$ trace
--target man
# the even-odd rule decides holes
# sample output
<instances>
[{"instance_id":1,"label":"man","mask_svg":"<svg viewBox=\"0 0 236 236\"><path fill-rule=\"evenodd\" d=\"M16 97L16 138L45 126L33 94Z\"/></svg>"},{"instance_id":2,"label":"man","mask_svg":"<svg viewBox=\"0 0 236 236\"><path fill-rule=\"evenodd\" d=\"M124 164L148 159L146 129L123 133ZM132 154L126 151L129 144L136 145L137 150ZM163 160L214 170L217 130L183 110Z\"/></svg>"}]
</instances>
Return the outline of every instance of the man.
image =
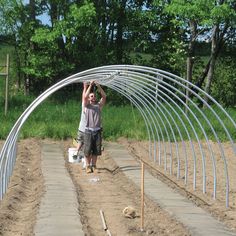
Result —
<instances>
[{"instance_id":1,"label":"man","mask_svg":"<svg viewBox=\"0 0 236 236\"><path fill-rule=\"evenodd\" d=\"M84 97L83 102L85 109L84 108L85 116L85 122L84 147L84 152L86 160L86 172L88 173L97 172L96 169L97 156L102 154L101 153L101 140L102 142L101 133L101 111L106 101L106 95L104 91L99 84L98 84L93 81L91 81L87 90ZM99 102L97 102L96 96L94 92L91 92L93 85L96 85L100 94L101 94L101 98ZM92 166L90 166L90 163L92 163Z\"/></svg>"},{"instance_id":2,"label":"man","mask_svg":"<svg viewBox=\"0 0 236 236\"><path fill-rule=\"evenodd\" d=\"M78 129L77 138L78 143L77 144L77 153L76 157L79 158L80 158L80 156L79 154L83 146L84 142L85 125L86 125L85 117L84 106L84 99L88 86L88 85L85 81L83 84L82 101L82 105L81 116L79 125ZM84 165L83 168L85 168Z\"/></svg>"}]
</instances>

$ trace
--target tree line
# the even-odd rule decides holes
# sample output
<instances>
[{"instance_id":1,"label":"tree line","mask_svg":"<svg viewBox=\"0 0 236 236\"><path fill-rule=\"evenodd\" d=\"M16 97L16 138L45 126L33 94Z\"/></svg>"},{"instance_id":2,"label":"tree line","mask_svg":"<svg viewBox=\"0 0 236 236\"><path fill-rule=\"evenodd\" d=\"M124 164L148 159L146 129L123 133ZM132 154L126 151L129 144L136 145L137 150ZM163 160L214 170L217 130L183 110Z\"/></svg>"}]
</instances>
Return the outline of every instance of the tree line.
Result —
<instances>
[{"instance_id":1,"label":"tree line","mask_svg":"<svg viewBox=\"0 0 236 236\"><path fill-rule=\"evenodd\" d=\"M93 67L109 64L133 64L151 66L171 72L185 78L212 95L225 106L236 106L236 70L235 53L236 1L232 0L137 0L33 0L25 1L17 0L0 0L0 44L6 43L14 47L14 64L17 89L24 90L25 94L37 94L45 90L49 86L71 74ZM42 15L48 19L46 23L42 21Z\"/></svg>"}]
</instances>

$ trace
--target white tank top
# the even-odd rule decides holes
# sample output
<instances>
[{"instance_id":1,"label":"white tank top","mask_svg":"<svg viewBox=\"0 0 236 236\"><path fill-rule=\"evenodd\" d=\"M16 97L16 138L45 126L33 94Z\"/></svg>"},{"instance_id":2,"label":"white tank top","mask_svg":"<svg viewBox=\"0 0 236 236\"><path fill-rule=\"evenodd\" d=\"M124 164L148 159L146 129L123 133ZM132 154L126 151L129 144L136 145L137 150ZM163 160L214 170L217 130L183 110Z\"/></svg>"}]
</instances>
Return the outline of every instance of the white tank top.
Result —
<instances>
[{"instance_id":1,"label":"white tank top","mask_svg":"<svg viewBox=\"0 0 236 236\"><path fill-rule=\"evenodd\" d=\"M79 126L79 131L84 132L85 132L86 123L85 114L83 103L82 105L81 116Z\"/></svg>"}]
</instances>

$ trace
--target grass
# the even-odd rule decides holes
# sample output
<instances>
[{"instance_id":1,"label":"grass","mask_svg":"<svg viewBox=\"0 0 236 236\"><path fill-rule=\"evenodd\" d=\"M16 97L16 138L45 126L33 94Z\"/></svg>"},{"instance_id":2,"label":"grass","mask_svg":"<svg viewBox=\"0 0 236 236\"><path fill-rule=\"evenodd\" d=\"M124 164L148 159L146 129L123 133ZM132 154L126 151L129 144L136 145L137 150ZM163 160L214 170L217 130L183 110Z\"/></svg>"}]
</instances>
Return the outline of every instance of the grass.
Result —
<instances>
[{"instance_id":1,"label":"grass","mask_svg":"<svg viewBox=\"0 0 236 236\"><path fill-rule=\"evenodd\" d=\"M20 133L20 138L34 137L43 138L66 139L72 137L76 137L80 118L81 106L81 102L72 99L64 102L58 102L52 97L41 104L33 111L24 124ZM175 136L176 140L180 140L178 133L178 128L184 139L188 139L187 133L185 129L187 129L192 139L197 139L189 122L190 121L200 139L205 139L202 129L204 129L209 139L216 140L210 126L198 111L193 109L195 116L200 120L197 123L193 115L188 114L188 120L184 114L178 113L179 117L172 111L166 112L164 107L160 107L163 113L160 110L151 117L147 115L147 124L151 124L154 132L157 131L156 139L161 139L173 141ZM115 140L120 137L125 137L138 140L148 139L148 134L146 125L139 111L130 105L122 106L118 106L106 105L103 110L102 114L103 124L103 137L107 140ZM19 94L10 98L9 111L6 118L4 114L4 102L1 100L1 106L0 117L1 121L0 132L0 139L5 139L18 118L34 99L33 97L26 97ZM221 141L227 140L227 135L211 111L208 109L202 111L210 121ZM234 140L236 137L236 131L231 122L223 116L224 114L216 108L214 108L217 114L221 117L231 134ZM236 116L235 108L226 109L234 121ZM149 129L151 137L153 132ZM176 136L172 135L172 130ZM183 122L180 121L180 116Z\"/></svg>"},{"instance_id":2,"label":"grass","mask_svg":"<svg viewBox=\"0 0 236 236\"><path fill-rule=\"evenodd\" d=\"M49 100L40 105L32 113L24 124L20 133L20 138L35 137L44 138L65 139L71 137L76 137L80 118L81 109L79 101L72 100L62 104L57 104ZM136 110L134 113L132 119L127 120L127 115L131 111L129 106L121 107L115 107L106 105L103 110L103 128L104 130L103 135L106 140L114 140L121 136L136 138L141 138L146 132L141 131L136 133L133 132L134 127L142 126L142 120ZM6 118L3 111L0 112L0 118L2 122L0 129L0 139L5 139L13 125L26 107L26 102L21 105L11 107ZM30 104L28 100L28 104Z\"/></svg>"}]
</instances>

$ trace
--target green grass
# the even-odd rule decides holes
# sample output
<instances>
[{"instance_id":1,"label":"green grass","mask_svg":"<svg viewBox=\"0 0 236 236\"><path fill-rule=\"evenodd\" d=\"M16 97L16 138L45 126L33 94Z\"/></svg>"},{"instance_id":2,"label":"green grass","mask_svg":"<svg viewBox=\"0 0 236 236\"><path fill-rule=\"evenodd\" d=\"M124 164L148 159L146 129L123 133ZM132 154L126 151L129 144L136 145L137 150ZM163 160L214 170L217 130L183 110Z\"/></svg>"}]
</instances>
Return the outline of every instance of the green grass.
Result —
<instances>
[{"instance_id":1,"label":"green grass","mask_svg":"<svg viewBox=\"0 0 236 236\"><path fill-rule=\"evenodd\" d=\"M20 133L20 138L35 137L44 138L65 139L71 137L76 137L79 123L81 110L80 103L72 100L62 104L57 104L51 101L46 101L34 110L27 120L24 124ZM103 137L108 140L114 140L120 136L136 138L141 138L145 136L145 127L143 127L143 122L138 112L134 110L132 117L127 120L127 114L130 115L131 109L129 106L123 107L115 107L106 105L103 110L103 130L104 128ZM11 108L6 118L2 110L0 113L0 118L2 122L0 129L0 139L5 139L13 125L26 107L26 103ZM139 132L134 132L133 130L135 126L138 131L138 127L142 127Z\"/></svg>"},{"instance_id":2,"label":"green grass","mask_svg":"<svg viewBox=\"0 0 236 236\"><path fill-rule=\"evenodd\" d=\"M110 106L105 106L103 112L103 121L104 135L103 135L105 139L112 139L114 140L120 137L123 137L139 139L143 139L147 138L145 125L142 118L140 114L137 110L132 108L132 107L127 105L127 106L118 107Z\"/></svg>"},{"instance_id":3,"label":"green grass","mask_svg":"<svg viewBox=\"0 0 236 236\"><path fill-rule=\"evenodd\" d=\"M72 137L76 137L80 119L81 107L81 102L74 100L66 100L64 103L58 102L52 97L41 104L33 111L24 124L20 133L20 138L34 137L45 138L64 139ZM204 139L205 137L202 131L201 125L206 133L209 139L216 140L212 131L209 125L202 116L200 112L193 108L195 116L199 119L199 124L195 119L193 115L189 113L187 119L185 115L178 112L183 121L182 123L176 114L165 105L164 107L159 107L153 117L147 116L147 123L151 123L156 138L167 140L169 134L170 141L174 141L173 130L176 140L181 140L178 134L178 127L184 139L188 139L187 133L184 128L185 126L193 140L196 138L188 119L190 120L199 138ZM119 107L110 105L106 105L102 111L103 129L103 137L107 140L115 140L120 137L125 137L138 140L148 139L148 134L146 125L139 111L130 105L122 106ZM0 118L1 122L0 131L0 139L5 139L18 118L35 98L27 97L19 94L10 98L9 105L9 111L6 118L4 114L4 101L1 101L1 105ZM221 141L227 140L227 136L225 131L209 109L202 110L207 118L209 119ZM231 134L234 140L236 137L236 131L231 122L225 118L224 114L216 108L214 108L217 114L222 118ZM236 120L236 108L227 109L233 120ZM168 114L164 108L168 109ZM150 129L151 138L152 133Z\"/></svg>"}]
</instances>

